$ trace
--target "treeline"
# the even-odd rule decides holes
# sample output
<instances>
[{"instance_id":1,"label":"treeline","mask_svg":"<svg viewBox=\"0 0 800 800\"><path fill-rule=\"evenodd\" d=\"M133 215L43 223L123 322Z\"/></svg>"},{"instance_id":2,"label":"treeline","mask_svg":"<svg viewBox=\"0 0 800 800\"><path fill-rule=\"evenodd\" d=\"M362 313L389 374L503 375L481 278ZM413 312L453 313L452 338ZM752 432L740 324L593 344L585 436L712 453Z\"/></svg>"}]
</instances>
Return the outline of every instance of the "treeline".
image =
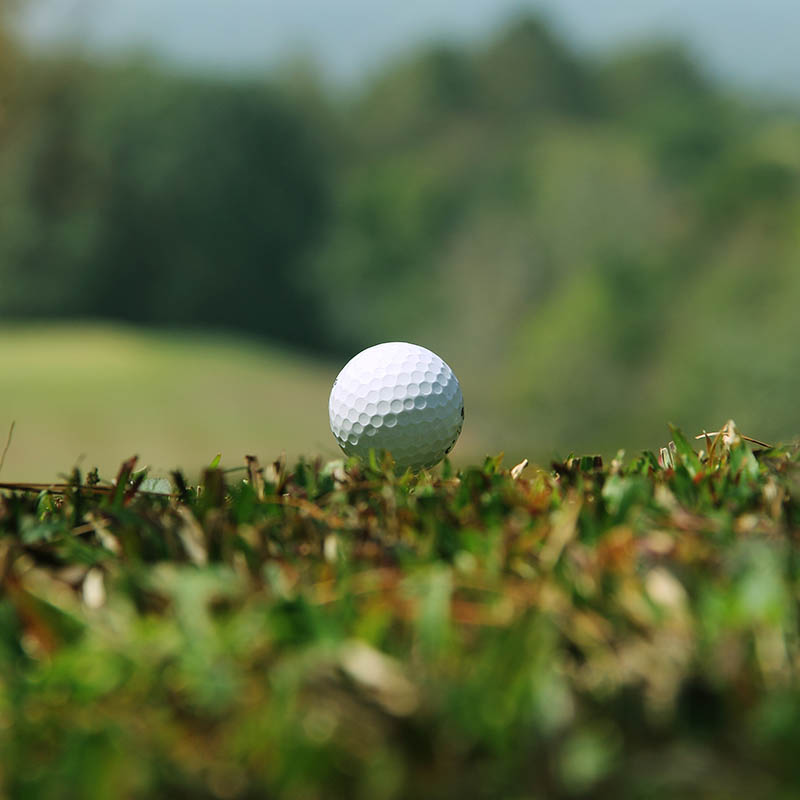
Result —
<instances>
[{"instance_id":1,"label":"treeline","mask_svg":"<svg viewBox=\"0 0 800 800\"><path fill-rule=\"evenodd\" d=\"M438 46L382 74L353 101L336 103L317 90L300 91L263 80L180 75L139 62L106 64L65 57L49 59L4 47L0 177L0 311L3 317L96 316L158 324L206 324L230 327L319 348L346 347L381 334L376 328L405 326L407 315L435 314L440 280L431 280L449 236L488 204L520 209L535 184L526 153L540 138L538 129L555 121L592 122L621 116L644 98L657 98L648 124L664 138L657 157L688 172L720 147L720 128L703 107L710 93L680 54L660 53L604 71L578 60L538 22L525 19L483 50Z\"/></svg>"},{"instance_id":2,"label":"treeline","mask_svg":"<svg viewBox=\"0 0 800 800\"><path fill-rule=\"evenodd\" d=\"M77 59L36 60L21 54L5 66L0 154L0 311L2 318L96 316L147 323L205 325L234 328L314 346L325 339L302 278L310 252L319 242L330 216L329 155L319 133L290 97L263 81L223 80L170 74L139 63L104 65Z\"/></svg>"},{"instance_id":3,"label":"treeline","mask_svg":"<svg viewBox=\"0 0 800 800\"><path fill-rule=\"evenodd\" d=\"M544 450L566 440L600 448L611 439L650 446L666 418L689 426L734 417L746 431L748 421L767 420L766 436L792 418L800 381L796 349L800 287L797 234L800 224L800 127L796 113L768 113L724 93L678 47L650 46L603 60L576 56L542 21L524 16L480 46L435 45L387 68L354 94L328 91L312 76L214 79L136 63L90 63L80 59L47 59L4 49L0 160L0 306L2 317L99 315L145 323L224 326L340 355L379 340L424 340L459 365L477 419L503 421L483 435L500 445L526 434Z\"/></svg>"}]
</instances>

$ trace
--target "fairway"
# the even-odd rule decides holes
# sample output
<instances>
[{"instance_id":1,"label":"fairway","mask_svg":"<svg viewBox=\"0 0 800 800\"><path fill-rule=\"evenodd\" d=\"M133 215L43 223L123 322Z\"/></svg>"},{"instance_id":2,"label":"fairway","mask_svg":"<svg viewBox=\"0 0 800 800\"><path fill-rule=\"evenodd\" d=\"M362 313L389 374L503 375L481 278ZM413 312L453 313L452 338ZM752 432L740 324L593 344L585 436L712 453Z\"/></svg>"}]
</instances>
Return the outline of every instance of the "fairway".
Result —
<instances>
[{"instance_id":1,"label":"fairway","mask_svg":"<svg viewBox=\"0 0 800 800\"><path fill-rule=\"evenodd\" d=\"M327 425L327 397L338 366L287 353L244 339L217 335L146 332L121 326L79 324L0 327L0 435L3 447L12 421L16 423L1 479L51 481L78 464L85 470L97 465L104 476L114 474L121 460L135 454L157 474L182 466L192 472L222 452L222 466L239 466L245 453L255 453L266 462L285 451L291 459L302 453L335 458L340 454Z\"/></svg>"}]
</instances>

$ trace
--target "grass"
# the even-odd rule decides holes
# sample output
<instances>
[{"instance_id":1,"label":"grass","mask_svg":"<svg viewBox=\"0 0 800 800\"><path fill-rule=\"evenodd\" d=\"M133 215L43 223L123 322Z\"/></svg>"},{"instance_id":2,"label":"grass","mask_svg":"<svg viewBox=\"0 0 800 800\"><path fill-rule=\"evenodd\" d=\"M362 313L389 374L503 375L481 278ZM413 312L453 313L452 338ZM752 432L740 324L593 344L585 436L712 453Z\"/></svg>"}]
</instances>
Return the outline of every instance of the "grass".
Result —
<instances>
[{"instance_id":1,"label":"grass","mask_svg":"<svg viewBox=\"0 0 800 800\"><path fill-rule=\"evenodd\" d=\"M77 475L56 493L6 489L0 504L0 794L14 797L387 798L791 798L800 792L796 744L800 729L800 562L800 456L795 448L755 449L731 430L696 452L677 430L661 461L649 452L626 464L577 459L544 469L505 470L498 458L456 471L447 463L434 473L395 475L389 465L283 461L237 473L208 468L196 487L173 475L171 495L154 495L129 462L111 484Z\"/></svg>"},{"instance_id":2,"label":"grass","mask_svg":"<svg viewBox=\"0 0 800 800\"><path fill-rule=\"evenodd\" d=\"M51 480L78 463L86 470L94 466L109 474L123 458L137 453L141 462L164 474L177 466L206 464L221 450L225 460L238 464L245 453L257 452L271 458L285 451L292 458L315 451L332 458L339 452L327 428L326 404L337 367L241 339L222 336L146 332L114 325L40 325L0 328L0 438L4 439L12 420L16 422L14 436L0 480Z\"/></svg>"},{"instance_id":3,"label":"grass","mask_svg":"<svg viewBox=\"0 0 800 800\"><path fill-rule=\"evenodd\" d=\"M174 468L207 464L221 451L224 464L238 465L245 454L258 453L265 461L285 452L290 460L313 453L329 460L341 455L328 427L327 404L331 385L343 363L327 362L239 337L205 333L156 332L105 324L47 324L0 326L0 448L4 445L9 427L15 422L14 435L0 478L7 481L53 481L77 464L85 471L95 466L110 475L122 459L135 454L156 473L165 475ZM468 429L457 447L456 457L462 459L482 455L485 442Z\"/></svg>"}]
</instances>

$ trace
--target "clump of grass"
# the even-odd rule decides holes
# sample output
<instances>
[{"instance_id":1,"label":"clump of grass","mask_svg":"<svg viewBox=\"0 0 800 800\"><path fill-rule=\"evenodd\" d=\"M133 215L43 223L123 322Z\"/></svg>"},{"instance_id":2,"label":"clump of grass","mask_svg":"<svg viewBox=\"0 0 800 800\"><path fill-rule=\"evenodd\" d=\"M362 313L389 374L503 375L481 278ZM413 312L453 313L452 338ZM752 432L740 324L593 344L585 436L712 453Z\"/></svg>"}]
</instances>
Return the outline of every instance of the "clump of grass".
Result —
<instances>
[{"instance_id":1,"label":"clump of grass","mask_svg":"<svg viewBox=\"0 0 800 800\"><path fill-rule=\"evenodd\" d=\"M796 742L800 732L799 627L800 458L795 448L756 449L731 427L705 452L699 452L676 430L665 466L651 453L605 466L595 457L570 459L547 468L504 468L498 456L468 469L398 475L385 463L278 461L263 468L250 456L240 473L209 466L197 487L175 473L169 485L153 483L128 460L113 483L75 474L58 487L7 485L0 498L0 783L6 796L384 798L421 797L793 797L800 789Z\"/></svg>"}]
</instances>

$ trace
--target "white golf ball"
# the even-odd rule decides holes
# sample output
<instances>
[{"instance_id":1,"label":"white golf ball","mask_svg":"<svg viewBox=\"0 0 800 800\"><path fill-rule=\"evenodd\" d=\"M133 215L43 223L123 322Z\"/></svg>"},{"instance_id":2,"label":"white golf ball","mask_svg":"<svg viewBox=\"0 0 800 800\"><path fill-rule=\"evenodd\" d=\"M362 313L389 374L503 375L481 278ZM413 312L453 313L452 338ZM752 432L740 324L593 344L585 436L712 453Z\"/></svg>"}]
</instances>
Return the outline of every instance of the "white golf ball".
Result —
<instances>
[{"instance_id":1,"label":"white golf ball","mask_svg":"<svg viewBox=\"0 0 800 800\"><path fill-rule=\"evenodd\" d=\"M341 371L335 381L329 398L329 416L331 429L343 451L348 455L367 456L370 450L391 452L397 468L417 470L434 466L451 451L462 429L464 414L463 397L457 378L447 364L433 352L421 346L400 342L377 344L355 355Z\"/></svg>"}]
</instances>

